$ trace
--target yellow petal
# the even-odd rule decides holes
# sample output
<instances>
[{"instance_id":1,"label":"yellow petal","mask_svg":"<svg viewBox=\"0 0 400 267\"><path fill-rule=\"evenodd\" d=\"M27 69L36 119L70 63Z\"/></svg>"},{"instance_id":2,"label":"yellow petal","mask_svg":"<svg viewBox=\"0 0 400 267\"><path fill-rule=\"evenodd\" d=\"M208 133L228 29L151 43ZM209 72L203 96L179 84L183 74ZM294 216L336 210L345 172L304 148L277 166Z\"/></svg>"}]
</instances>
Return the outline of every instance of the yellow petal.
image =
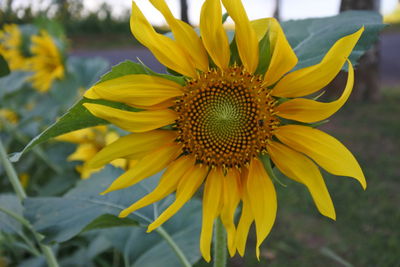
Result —
<instances>
[{"instance_id":1,"label":"yellow petal","mask_svg":"<svg viewBox=\"0 0 400 267\"><path fill-rule=\"evenodd\" d=\"M184 22L175 18L174 17L164 0L149 0L163 15L169 25L177 43L181 45L185 49L187 54L190 58L196 68L203 71L207 71L209 63L207 53L203 45L201 40L195 31L191 26Z\"/></svg>"},{"instance_id":2,"label":"yellow petal","mask_svg":"<svg viewBox=\"0 0 400 267\"><path fill-rule=\"evenodd\" d=\"M134 112L112 108L107 106L96 104L85 103L84 106L95 116L103 119L108 121L113 124L127 131L139 133L148 131L156 129L173 123L177 118L177 114L173 111L168 109Z\"/></svg>"},{"instance_id":3,"label":"yellow petal","mask_svg":"<svg viewBox=\"0 0 400 267\"><path fill-rule=\"evenodd\" d=\"M155 105L149 106L147 106L135 105L136 108L150 110L154 110L167 109L175 105L177 103L173 100L175 99L169 99L165 101Z\"/></svg>"},{"instance_id":4,"label":"yellow petal","mask_svg":"<svg viewBox=\"0 0 400 267\"><path fill-rule=\"evenodd\" d=\"M228 13L235 23L235 36L239 54L242 62L246 70L252 73L255 71L258 65L259 55L259 49L257 37L254 30L251 25L245 10L242 4L241 0L222 0L223 3Z\"/></svg>"},{"instance_id":5,"label":"yellow petal","mask_svg":"<svg viewBox=\"0 0 400 267\"><path fill-rule=\"evenodd\" d=\"M349 66L347 83L343 93L340 98L335 101L328 103L324 103L316 101L309 99L303 99L299 98L288 101L282 104L275 108L275 110L279 116L288 119L309 123L324 120L332 115L342 107L349 97L351 93L353 87L354 81L354 71L350 61L348 60Z\"/></svg>"},{"instance_id":6,"label":"yellow petal","mask_svg":"<svg viewBox=\"0 0 400 267\"><path fill-rule=\"evenodd\" d=\"M70 132L56 137L57 140L60 141L68 142L78 144L87 143L94 140L96 135L96 131L100 131L103 132L103 128L104 130L108 129L104 126L95 126L97 127L86 128Z\"/></svg>"},{"instance_id":7,"label":"yellow petal","mask_svg":"<svg viewBox=\"0 0 400 267\"><path fill-rule=\"evenodd\" d=\"M114 142L110 144L105 147L90 160L87 165L93 168L102 166L115 159L122 158L129 156L130 159L139 159L151 152L164 145L172 142L176 138L176 134L174 131L164 130L154 130L149 132L143 133L135 133L131 134L121 137Z\"/></svg>"},{"instance_id":8,"label":"yellow petal","mask_svg":"<svg viewBox=\"0 0 400 267\"><path fill-rule=\"evenodd\" d=\"M249 179L247 171L243 171L241 176L242 187L243 185L242 192L242 210L236 233L235 240L236 246L239 254L243 257L245 251L247 239L250 227L254 220L254 216L251 208L248 194L247 185L247 180Z\"/></svg>"},{"instance_id":9,"label":"yellow petal","mask_svg":"<svg viewBox=\"0 0 400 267\"><path fill-rule=\"evenodd\" d=\"M86 98L93 99L100 99L101 97L95 92L94 91L91 87L89 90L88 88L87 92L86 90L83 96Z\"/></svg>"},{"instance_id":10,"label":"yellow petal","mask_svg":"<svg viewBox=\"0 0 400 267\"><path fill-rule=\"evenodd\" d=\"M110 162L110 163L112 166L126 170L128 166L128 161L125 159L116 159Z\"/></svg>"},{"instance_id":11,"label":"yellow petal","mask_svg":"<svg viewBox=\"0 0 400 267\"><path fill-rule=\"evenodd\" d=\"M210 262L211 258L210 252L214 221L217 217L219 212L219 207L221 202L223 198L222 191L223 193L223 181L225 178L223 173L220 168L213 168L210 172L206 180L204 190L203 197L202 222L202 226L200 238L200 250L203 257L207 262Z\"/></svg>"},{"instance_id":12,"label":"yellow petal","mask_svg":"<svg viewBox=\"0 0 400 267\"><path fill-rule=\"evenodd\" d=\"M119 134L113 131L111 131L106 133L104 138L105 140L105 144L108 145L114 142L120 138Z\"/></svg>"},{"instance_id":13,"label":"yellow petal","mask_svg":"<svg viewBox=\"0 0 400 267\"><path fill-rule=\"evenodd\" d=\"M227 244L229 253L232 258L236 252L235 237L236 233L236 229L234 219L235 212L239 203L240 199L240 194L239 183L240 175L237 170L233 169L229 169L227 173L223 180L224 185L223 186L223 205L220 216L225 228L227 232Z\"/></svg>"},{"instance_id":14,"label":"yellow petal","mask_svg":"<svg viewBox=\"0 0 400 267\"><path fill-rule=\"evenodd\" d=\"M288 72L297 64L298 60L296 55L290 45L278 21L274 18L269 18L269 34L271 49L271 60L268 68L265 74L263 82L265 86L269 86L275 84L282 76Z\"/></svg>"},{"instance_id":15,"label":"yellow petal","mask_svg":"<svg viewBox=\"0 0 400 267\"><path fill-rule=\"evenodd\" d=\"M171 205L152 223L148 227L147 232L151 232L162 224L175 214L175 213L179 211L182 206L191 198L203 182L207 174L208 170L207 166L195 165L188 171L184 175L178 185L175 201Z\"/></svg>"},{"instance_id":16,"label":"yellow petal","mask_svg":"<svg viewBox=\"0 0 400 267\"><path fill-rule=\"evenodd\" d=\"M255 220L257 240L256 251L257 258L259 259L260 253L259 247L269 233L275 221L277 208L277 200L274 186L271 180L268 176L262 164L259 159L256 158L251 161L249 168L249 175L247 181L247 191L250 204Z\"/></svg>"},{"instance_id":17,"label":"yellow petal","mask_svg":"<svg viewBox=\"0 0 400 267\"><path fill-rule=\"evenodd\" d=\"M364 189L366 188L366 183L364 175L357 161L348 149L343 144L333 137L319 130L310 127L297 125L286 125L278 128L274 132L276 137L281 141L290 147L312 158L316 163L329 172L336 175L347 176L352 177L358 180Z\"/></svg>"},{"instance_id":18,"label":"yellow petal","mask_svg":"<svg viewBox=\"0 0 400 267\"><path fill-rule=\"evenodd\" d=\"M270 155L273 161L283 174L292 179L305 185L310 192L317 207L321 214L335 220L336 216L334 206L327 188L322 176L317 166L312 161L302 154L291 149L277 142L271 142L267 147Z\"/></svg>"},{"instance_id":19,"label":"yellow petal","mask_svg":"<svg viewBox=\"0 0 400 267\"><path fill-rule=\"evenodd\" d=\"M76 166L76 170L81 174L81 179L86 179L90 178L92 174L101 170L103 168L98 168L94 169L92 168L88 168L83 165L79 165L81 166Z\"/></svg>"},{"instance_id":20,"label":"yellow petal","mask_svg":"<svg viewBox=\"0 0 400 267\"><path fill-rule=\"evenodd\" d=\"M94 85L85 95L87 98L86 94L93 95L92 93L87 93L93 91L98 96L103 99L124 103L131 106L135 106L139 105L144 106L152 106L163 102L171 98L179 96L183 94L182 87L178 84L172 81L160 77L142 74L134 74L132 75L126 75Z\"/></svg>"},{"instance_id":21,"label":"yellow petal","mask_svg":"<svg viewBox=\"0 0 400 267\"><path fill-rule=\"evenodd\" d=\"M129 207L123 210L119 215L119 217L126 217L131 213L139 209L149 205L158 201L175 191L179 182L183 176L189 169L193 167L194 163L194 159L183 156L170 164L170 165L164 173L161 178L156 188L150 193Z\"/></svg>"},{"instance_id":22,"label":"yellow petal","mask_svg":"<svg viewBox=\"0 0 400 267\"><path fill-rule=\"evenodd\" d=\"M115 180L102 194L104 194L131 186L141 181L146 178L159 172L169 165L178 156L181 151L181 146L174 144L169 144L151 153L139 160L137 164Z\"/></svg>"},{"instance_id":23,"label":"yellow petal","mask_svg":"<svg viewBox=\"0 0 400 267\"><path fill-rule=\"evenodd\" d=\"M203 5L201 10L200 25L200 29L203 43L213 61L219 68L224 69L228 67L230 58L230 50L228 38L222 24L222 13L221 4L219 0L206 0Z\"/></svg>"},{"instance_id":24,"label":"yellow petal","mask_svg":"<svg viewBox=\"0 0 400 267\"><path fill-rule=\"evenodd\" d=\"M184 48L175 41L161 34L157 33L134 2L132 2L132 13L130 21L131 32L140 43L147 47L160 62L167 67L177 72L189 77L196 77L196 70L188 55L185 51Z\"/></svg>"},{"instance_id":25,"label":"yellow petal","mask_svg":"<svg viewBox=\"0 0 400 267\"><path fill-rule=\"evenodd\" d=\"M364 26L356 32L339 39L330 49L324 57L321 62L315 65L291 72L280 80L278 84L274 88L272 92L273 96L286 97L299 97L311 94L321 89L330 83L335 77L343 66L364 30Z\"/></svg>"},{"instance_id":26,"label":"yellow petal","mask_svg":"<svg viewBox=\"0 0 400 267\"><path fill-rule=\"evenodd\" d=\"M68 157L68 160L71 161L77 161L75 160L82 161L86 161L90 159L97 153L99 149L94 144L88 143L84 143L86 144L80 144L77 148L75 152Z\"/></svg>"}]
</instances>

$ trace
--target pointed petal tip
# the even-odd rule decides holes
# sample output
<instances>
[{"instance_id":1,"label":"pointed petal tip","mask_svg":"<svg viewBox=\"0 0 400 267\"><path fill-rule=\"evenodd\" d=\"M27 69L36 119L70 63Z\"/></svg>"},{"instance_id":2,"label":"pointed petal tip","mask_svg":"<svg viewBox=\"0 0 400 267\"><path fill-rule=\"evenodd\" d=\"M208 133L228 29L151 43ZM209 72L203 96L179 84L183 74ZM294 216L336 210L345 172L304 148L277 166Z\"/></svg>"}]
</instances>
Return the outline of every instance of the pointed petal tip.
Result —
<instances>
[{"instance_id":1,"label":"pointed petal tip","mask_svg":"<svg viewBox=\"0 0 400 267\"><path fill-rule=\"evenodd\" d=\"M108 189L106 189L106 190L98 194L103 195L104 195L112 191Z\"/></svg>"},{"instance_id":2,"label":"pointed petal tip","mask_svg":"<svg viewBox=\"0 0 400 267\"><path fill-rule=\"evenodd\" d=\"M364 191L367 189L367 184L365 179L363 176L363 178L360 182L361 185Z\"/></svg>"},{"instance_id":3,"label":"pointed petal tip","mask_svg":"<svg viewBox=\"0 0 400 267\"><path fill-rule=\"evenodd\" d=\"M334 220L332 221L336 221L336 213L334 209L333 211L329 212L322 212L320 211L323 216L328 217L328 218Z\"/></svg>"},{"instance_id":4,"label":"pointed petal tip","mask_svg":"<svg viewBox=\"0 0 400 267\"><path fill-rule=\"evenodd\" d=\"M256 256L258 261L260 261L260 249L258 244L257 243L256 252Z\"/></svg>"},{"instance_id":5,"label":"pointed petal tip","mask_svg":"<svg viewBox=\"0 0 400 267\"><path fill-rule=\"evenodd\" d=\"M153 224L150 224L147 229L146 232L147 233L151 233L156 227L153 226Z\"/></svg>"},{"instance_id":6,"label":"pointed petal tip","mask_svg":"<svg viewBox=\"0 0 400 267\"><path fill-rule=\"evenodd\" d=\"M123 210L123 212L122 210L118 216L120 218L124 218L128 216L131 212L126 210Z\"/></svg>"},{"instance_id":7,"label":"pointed petal tip","mask_svg":"<svg viewBox=\"0 0 400 267\"><path fill-rule=\"evenodd\" d=\"M228 250L230 257L234 257L236 253L236 248L228 248Z\"/></svg>"},{"instance_id":8,"label":"pointed petal tip","mask_svg":"<svg viewBox=\"0 0 400 267\"><path fill-rule=\"evenodd\" d=\"M208 255L203 254L203 251L202 254L203 259L208 263L210 263L211 259L211 257L212 256Z\"/></svg>"}]
</instances>

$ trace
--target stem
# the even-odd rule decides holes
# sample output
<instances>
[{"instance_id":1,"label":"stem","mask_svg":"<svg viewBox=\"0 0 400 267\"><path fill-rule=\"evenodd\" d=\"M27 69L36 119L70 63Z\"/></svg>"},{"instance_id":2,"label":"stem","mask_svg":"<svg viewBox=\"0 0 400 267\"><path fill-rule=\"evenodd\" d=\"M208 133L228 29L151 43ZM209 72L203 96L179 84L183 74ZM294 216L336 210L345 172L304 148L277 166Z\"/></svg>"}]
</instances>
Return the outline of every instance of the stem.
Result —
<instances>
[{"instance_id":1,"label":"stem","mask_svg":"<svg viewBox=\"0 0 400 267\"><path fill-rule=\"evenodd\" d=\"M0 161L4 167L5 171L14 190L17 196L20 200L22 202L27 196L20 182L16 172L9 160L2 142L0 138ZM49 267L59 267L56 259L50 247L41 243L42 238L43 238L40 234L36 232L28 221L18 215L6 210L2 209L3 212L5 212L19 221L30 230L31 230L43 253L47 261Z\"/></svg>"},{"instance_id":2,"label":"stem","mask_svg":"<svg viewBox=\"0 0 400 267\"><path fill-rule=\"evenodd\" d=\"M20 182L16 172L9 160L2 142L0 141L0 161L4 167L5 171L14 190L21 203L27 196Z\"/></svg>"},{"instance_id":3,"label":"stem","mask_svg":"<svg viewBox=\"0 0 400 267\"><path fill-rule=\"evenodd\" d=\"M2 212L8 215L17 221L22 225L26 227L30 230L31 226L27 220L15 213L2 207L0 207L0 212ZM39 256L40 254L31 241L22 233L21 232L20 236L25 242L29 247L31 251L35 256Z\"/></svg>"},{"instance_id":4,"label":"stem","mask_svg":"<svg viewBox=\"0 0 400 267\"><path fill-rule=\"evenodd\" d=\"M191 267L191 265L190 263L182 251L172 238L162 227L158 227L155 231L157 232L164 238L174 251L178 257L181 262L183 266L187 267Z\"/></svg>"},{"instance_id":5,"label":"stem","mask_svg":"<svg viewBox=\"0 0 400 267\"><path fill-rule=\"evenodd\" d=\"M226 267L227 257L226 233L225 229L219 217L216 221L215 228L214 252L214 267Z\"/></svg>"}]
</instances>

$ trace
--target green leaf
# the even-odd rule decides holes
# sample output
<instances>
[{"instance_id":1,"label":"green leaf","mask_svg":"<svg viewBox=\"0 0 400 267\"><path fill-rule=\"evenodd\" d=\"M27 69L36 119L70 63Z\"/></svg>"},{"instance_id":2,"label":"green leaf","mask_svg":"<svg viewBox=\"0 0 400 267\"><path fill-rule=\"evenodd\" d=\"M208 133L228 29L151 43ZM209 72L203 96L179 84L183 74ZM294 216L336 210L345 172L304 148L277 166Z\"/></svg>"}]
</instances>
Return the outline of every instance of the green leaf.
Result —
<instances>
[{"instance_id":1,"label":"green leaf","mask_svg":"<svg viewBox=\"0 0 400 267\"><path fill-rule=\"evenodd\" d=\"M44 242L64 242L85 231L108 227L107 229L97 230L103 233L113 246L125 254L126 260L138 266L179 266L179 262L172 250L156 231L147 235L144 227L139 227L134 225L146 226L154 220L154 216L167 207L171 199L165 200L143 208L130 215L125 219L120 219L116 217L121 211L150 192L157 184L160 174L151 177L134 186L104 195L100 195L116 177L120 175L123 171L108 165L103 171L95 174L87 180L80 181L77 186L62 197L47 197L29 198L24 202L25 210L25 216L32 224L34 228L45 236ZM201 219L201 205L199 200L192 200L178 213L166 223L163 227L172 237L192 263L196 262L200 257L198 248ZM158 264L165 260L166 264Z\"/></svg>"},{"instance_id":2,"label":"green leaf","mask_svg":"<svg viewBox=\"0 0 400 267\"><path fill-rule=\"evenodd\" d=\"M229 15L226 11L222 16L222 24L224 24L228 18L229 16Z\"/></svg>"},{"instance_id":3,"label":"green leaf","mask_svg":"<svg viewBox=\"0 0 400 267\"><path fill-rule=\"evenodd\" d=\"M0 77L3 77L9 74L10 72L10 70L7 62L1 54L0 56Z\"/></svg>"},{"instance_id":4,"label":"green leaf","mask_svg":"<svg viewBox=\"0 0 400 267\"><path fill-rule=\"evenodd\" d=\"M128 106L124 104L105 100L96 100L84 98L78 102L65 114L56 122L41 133L29 142L21 152L15 153L10 157L10 161L14 162L18 161L23 154L28 151L33 147L50 139L69 132L85 128L92 127L99 125L105 125L110 123L102 119L96 117L89 112L83 105L85 103L92 103L104 105L120 109L131 111L138 111L140 110Z\"/></svg>"},{"instance_id":5,"label":"green leaf","mask_svg":"<svg viewBox=\"0 0 400 267\"><path fill-rule=\"evenodd\" d=\"M1 195L0 196L0 206L5 209L11 211L17 215L21 216L22 218L23 208L19 200L15 195L7 194L3 194ZM0 212L0 232L11 233L22 233L22 226L18 221L6 214L1 211Z\"/></svg>"},{"instance_id":6,"label":"green leaf","mask_svg":"<svg viewBox=\"0 0 400 267\"><path fill-rule=\"evenodd\" d=\"M181 85L185 85L185 81L183 76L176 76L165 74L156 73L142 63L143 62L137 63L128 60L125 61L113 67L111 71L102 76L98 83L117 78L125 75L134 74L147 74L149 75L161 77L175 82Z\"/></svg>"},{"instance_id":7,"label":"green leaf","mask_svg":"<svg viewBox=\"0 0 400 267\"><path fill-rule=\"evenodd\" d=\"M120 227L108 229L103 231L108 241L119 251L123 254L127 266L146 266L150 267L155 266L182 266L175 255L173 251L165 241L161 237L158 233L153 232L149 234L145 232L143 228L135 227ZM184 206L180 212L175 215L167 222L163 226L182 250L192 265L200 259L199 251L199 240L201 216L200 212L201 208L200 201L196 200L188 203Z\"/></svg>"},{"instance_id":8,"label":"green leaf","mask_svg":"<svg viewBox=\"0 0 400 267\"><path fill-rule=\"evenodd\" d=\"M294 69L299 69L319 63L326 53L337 40L358 30L365 25L365 30L358 43L350 56L350 59L354 65L360 57L378 40L379 33L385 26L382 22L382 17L379 13L372 11L346 11L336 16L321 18L316 18L300 20L292 20L281 23L287 38L299 59L299 62Z\"/></svg>"},{"instance_id":9,"label":"green leaf","mask_svg":"<svg viewBox=\"0 0 400 267\"><path fill-rule=\"evenodd\" d=\"M59 21L52 19L50 19L44 16L40 16L36 18L35 17L34 24L38 29L42 30L46 30L50 35L59 39L65 39L65 30L63 26Z\"/></svg>"},{"instance_id":10,"label":"green leaf","mask_svg":"<svg viewBox=\"0 0 400 267\"><path fill-rule=\"evenodd\" d=\"M98 81L100 77L104 74L109 67L109 63L105 60L101 58L87 58L73 57L69 57L67 63L67 67L69 72L76 80L80 87L86 89L90 87Z\"/></svg>"},{"instance_id":11,"label":"green leaf","mask_svg":"<svg viewBox=\"0 0 400 267\"><path fill-rule=\"evenodd\" d=\"M259 43L259 64L255 72L257 74L265 74L267 70L270 63L271 57L270 40L269 35L269 31L266 32L266 33Z\"/></svg>"},{"instance_id":12,"label":"green leaf","mask_svg":"<svg viewBox=\"0 0 400 267\"><path fill-rule=\"evenodd\" d=\"M235 63L239 65L241 65L242 64L240 56L238 50L235 37L234 37L230 44L230 49L231 53L230 58L230 65L233 65Z\"/></svg>"},{"instance_id":13,"label":"green leaf","mask_svg":"<svg viewBox=\"0 0 400 267\"><path fill-rule=\"evenodd\" d=\"M123 62L116 65L112 67L111 71L110 71L102 76L98 82L99 83L109 80L110 80L123 76L133 74L148 74L148 73L144 67L140 64L127 60Z\"/></svg>"},{"instance_id":14,"label":"green leaf","mask_svg":"<svg viewBox=\"0 0 400 267\"><path fill-rule=\"evenodd\" d=\"M0 78L0 98L2 98L7 95L15 92L23 88L27 81L27 78L32 74L27 72L13 71L8 75L4 77Z\"/></svg>"},{"instance_id":15,"label":"green leaf","mask_svg":"<svg viewBox=\"0 0 400 267\"><path fill-rule=\"evenodd\" d=\"M119 226L138 226L138 222L129 218L119 218L116 216L108 214L104 214L97 218L85 227L83 231L87 231L95 229L107 228Z\"/></svg>"}]
</instances>

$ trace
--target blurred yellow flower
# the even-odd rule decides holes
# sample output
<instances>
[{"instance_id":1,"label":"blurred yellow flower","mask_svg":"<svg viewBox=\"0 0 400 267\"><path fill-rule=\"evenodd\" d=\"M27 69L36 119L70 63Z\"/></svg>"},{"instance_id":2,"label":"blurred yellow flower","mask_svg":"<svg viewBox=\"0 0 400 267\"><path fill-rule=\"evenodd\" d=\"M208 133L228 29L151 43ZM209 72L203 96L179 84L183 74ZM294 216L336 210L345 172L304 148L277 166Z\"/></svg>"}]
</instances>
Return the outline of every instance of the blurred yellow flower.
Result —
<instances>
[{"instance_id":1,"label":"blurred yellow flower","mask_svg":"<svg viewBox=\"0 0 400 267\"><path fill-rule=\"evenodd\" d=\"M57 46L55 41L46 31L42 30L39 35L33 35L31 38L32 42L31 51L32 55L31 60L31 69L34 73L31 79L34 88L41 92L45 92L49 90L54 80L63 78L65 74L65 69L61 52Z\"/></svg>"},{"instance_id":2,"label":"blurred yellow flower","mask_svg":"<svg viewBox=\"0 0 400 267\"><path fill-rule=\"evenodd\" d=\"M17 124L18 122L18 115L13 111L9 109L0 109L0 118L5 120L11 123L12 124ZM0 124L0 129L2 129L2 124Z\"/></svg>"},{"instance_id":3,"label":"blurred yellow flower","mask_svg":"<svg viewBox=\"0 0 400 267\"><path fill-rule=\"evenodd\" d=\"M57 140L71 143L78 144L78 146L74 153L69 156L68 159L70 161L82 161L84 165L77 166L77 170L81 173L81 178L86 179L90 177L93 173L98 171L104 166L99 166L95 168L92 168L86 164L90 160L102 149L107 145L113 142L118 139L119 135L115 132L111 131L105 126L99 126L95 127L79 130L62 135L56 138ZM116 159L111 162L112 166L119 167L125 169L129 167L134 164L134 161L129 161L125 159Z\"/></svg>"},{"instance_id":4,"label":"blurred yellow flower","mask_svg":"<svg viewBox=\"0 0 400 267\"><path fill-rule=\"evenodd\" d=\"M26 188L28 187L30 176L28 173L21 173L19 176L20 181L23 187Z\"/></svg>"},{"instance_id":5,"label":"blurred yellow flower","mask_svg":"<svg viewBox=\"0 0 400 267\"><path fill-rule=\"evenodd\" d=\"M8 63L11 70L29 70L29 59L23 55L22 48L22 35L18 25L14 24L6 24L0 32L0 54L5 58Z\"/></svg>"},{"instance_id":6,"label":"blurred yellow flower","mask_svg":"<svg viewBox=\"0 0 400 267\"><path fill-rule=\"evenodd\" d=\"M202 7L200 21L200 37L189 25L175 18L164 0L149 0L163 14L173 33L174 39L157 33L133 1L132 7L131 30L136 39L148 48L162 64L186 77L186 85L181 85L166 78L144 74L131 74L96 84L84 95L89 98L110 100L146 109L137 113L92 103L83 104L93 115L106 120L131 133L106 146L86 164L94 169L120 157L139 160L137 164L115 180L104 193L129 187L166 168L157 187L149 194L121 212L120 217L125 217L137 210L158 201L176 191L175 201L148 227L148 231L154 230L174 215L195 193L204 182L202 230L200 240L200 249L205 261L211 261L210 249L214 222L219 216L227 231L228 247L231 257L238 251L243 256L250 227L254 221L257 236L256 253L259 258L261 244L268 235L274 223L277 209L277 200L269 166L263 166L263 159L268 156L267 164L272 161L285 175L307 187L320 213L332 219L336 217L333 203L317 164L329 172L338 175L353 177L365 188L366 183L362 170L353 155L338 140L323 132L305 125L323 120L335 113L346 102L353 88L354 72L348 57L362 34L364 28L340 39L331 47L320 63L306 68L292 71L298 60L278 22L272 18L250 21L240 0L221 0L235 24L235 35L238 57L231 57L230 44L222 23L222 9L220 0L206 0ZM301 97L315 93L331 82L347 61L349 70L347 84L340 99L329 103L324 103ZM259 43L267 33L270 45L270 62L259 62ZM240 202L242 206L239 222L235 223L235 213ZM173 130L159 129L169 125Z\"/></svg>"}]
</instances>

